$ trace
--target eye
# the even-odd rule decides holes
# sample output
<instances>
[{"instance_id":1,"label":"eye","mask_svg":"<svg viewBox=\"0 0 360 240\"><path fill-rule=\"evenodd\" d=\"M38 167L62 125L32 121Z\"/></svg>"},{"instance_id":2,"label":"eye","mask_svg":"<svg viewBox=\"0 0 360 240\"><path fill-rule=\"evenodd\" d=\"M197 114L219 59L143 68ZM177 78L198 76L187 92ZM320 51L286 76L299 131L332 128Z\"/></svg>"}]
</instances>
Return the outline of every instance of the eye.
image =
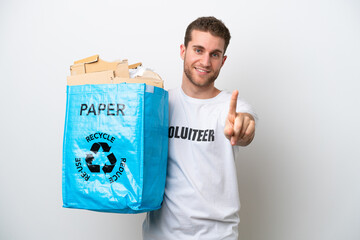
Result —
<instances>
[{"instance_id":1,"label":"eye","mask_svg":"<svg viewBox=\"0 0 360 240\"><path fill-rule=\"evenodd\" d=\"M197 48L196 47L195 52L199 54L202 53L202 50Z\"/></svg>"},{"instance_id":2,"label":"eye","mask_svg":"<svg viewBox=\"0 0 360 240\"><path fill-rule=\"evenodd\" d=\"M220 54L218 53L212 53L211 56L215 58L221 57L220 56Z\"/></svg>"}]
</instances>

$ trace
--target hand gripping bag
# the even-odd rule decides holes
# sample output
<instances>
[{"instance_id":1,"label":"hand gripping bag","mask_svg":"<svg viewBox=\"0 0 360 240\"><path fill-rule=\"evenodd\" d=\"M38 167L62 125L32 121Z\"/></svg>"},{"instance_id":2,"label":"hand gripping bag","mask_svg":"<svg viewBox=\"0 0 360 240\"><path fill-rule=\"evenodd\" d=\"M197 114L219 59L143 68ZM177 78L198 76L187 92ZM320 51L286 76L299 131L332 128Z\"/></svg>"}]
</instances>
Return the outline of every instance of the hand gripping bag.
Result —
<instances>
[{"instance_id":1,"label":"hand gripping bag","mask_svg":"<svg viewBox=\"0 0 360 240\"><path fill-rule=\"evenodd\" d=\"M163 89L144 84L134 84L122 83L120 84L104 84L67 86L67 92L66 115L63 148L63 173L62 177L63 193L63 206L67 208L75 208L106 212L125 213L137 213L155 210L161 207L165 185L168 144L167 132L168 128L168 92Z\"/></svg>"}]
</instances>

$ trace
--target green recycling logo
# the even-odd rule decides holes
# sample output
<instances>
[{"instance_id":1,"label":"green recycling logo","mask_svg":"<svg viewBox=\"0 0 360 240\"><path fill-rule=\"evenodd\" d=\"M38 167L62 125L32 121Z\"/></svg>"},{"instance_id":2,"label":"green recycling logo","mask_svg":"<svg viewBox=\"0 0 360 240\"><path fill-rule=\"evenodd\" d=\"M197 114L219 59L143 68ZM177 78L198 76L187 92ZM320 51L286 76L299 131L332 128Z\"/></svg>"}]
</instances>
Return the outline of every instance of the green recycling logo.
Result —
<instances>
[{"instance_id":1,"label":"green recycling logo","mask_svg":"<svg viewBox=\"0 0 360 240\"><path fill-rule=\"evenodd\" d=\"M113 170L117 161L117 160L114 154L110 152L111 147L105 142L95 142L91 147L90 152L91 153L87 154L85 160L90 172L95 173L100 173L102 169L102 171L106 174L107 173L111 173ZM109 164L105 163L104 165L97 164L93 164L94 161L96 157L100 157L98 153L100 150L104 153L105 153L107 160L105 161L111 163Z\"/></svg>"}]
</instances>

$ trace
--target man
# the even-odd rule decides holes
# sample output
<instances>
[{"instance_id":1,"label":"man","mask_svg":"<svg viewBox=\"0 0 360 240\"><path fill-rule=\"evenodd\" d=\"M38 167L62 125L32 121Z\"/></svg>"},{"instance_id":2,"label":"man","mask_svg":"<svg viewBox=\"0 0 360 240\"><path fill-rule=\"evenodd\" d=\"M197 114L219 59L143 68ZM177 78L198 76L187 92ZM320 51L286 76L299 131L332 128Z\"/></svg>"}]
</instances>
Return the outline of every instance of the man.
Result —
<instances>
[{"instance_id":1,"label":"man","mask_svg":"<svg viewBox=\"0 0 360 240\"><path fill-rule=\"evenodd\" d=\"M184 69L181 88L169 91L169 144L168 167L164 199L161 209L148 213L143 225L143 234L144 240L157 240L226 239L237 240L238 236L239 213L240 207L233 147L235 145L246 146L253 140L255 133L255 126L254 113L248 104L238 99L238 90L231 94L215 88L214 82L227 58L225 52L230 40L230 33L224 24L219 20L213 17L202 17L191 23L187 28L184 43L180 48L180 55L184 62Z\"/></svg>"}]
</instances>

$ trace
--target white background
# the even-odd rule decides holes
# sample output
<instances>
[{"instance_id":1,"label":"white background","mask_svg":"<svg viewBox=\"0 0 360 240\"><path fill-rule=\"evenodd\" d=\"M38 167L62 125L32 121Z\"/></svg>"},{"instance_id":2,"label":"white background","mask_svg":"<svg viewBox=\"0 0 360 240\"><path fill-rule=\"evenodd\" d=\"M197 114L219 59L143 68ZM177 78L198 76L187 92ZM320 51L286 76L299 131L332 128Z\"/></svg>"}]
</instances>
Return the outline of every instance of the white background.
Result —
<instances>
[{"instance_id":1,"label":"white background","mask_svg":"<svg viewBox=\"0 0 360 240\"><path fill-rule=\"evenodd\" d=\"M248 240L360 240L360 148L358 138L359 131L360 49L360 2L356 0L296 0L184 1L117 1L113 0L93 1L48 1L44 0L22 1L1 0L0 5L0 109L1 113L0 218L0 239L141 239L141 226L144 215L109 214L62 208L61 181L63 129L65 116L66 78L73 61L96 54L108 61L127 58L131 64L140 61L160 74L165 81L165 89L181 85L182 63L179 54L179 47L182 42L186 26L197 17L213 15L223 20L230 30L232 35L227 61L216 84L221 89L239 89L241 96L253 105L260 118L256 138L251 146L241 149L241 158L237 160L241 208L240 239Z\"/></svg>"}]
</instances>

